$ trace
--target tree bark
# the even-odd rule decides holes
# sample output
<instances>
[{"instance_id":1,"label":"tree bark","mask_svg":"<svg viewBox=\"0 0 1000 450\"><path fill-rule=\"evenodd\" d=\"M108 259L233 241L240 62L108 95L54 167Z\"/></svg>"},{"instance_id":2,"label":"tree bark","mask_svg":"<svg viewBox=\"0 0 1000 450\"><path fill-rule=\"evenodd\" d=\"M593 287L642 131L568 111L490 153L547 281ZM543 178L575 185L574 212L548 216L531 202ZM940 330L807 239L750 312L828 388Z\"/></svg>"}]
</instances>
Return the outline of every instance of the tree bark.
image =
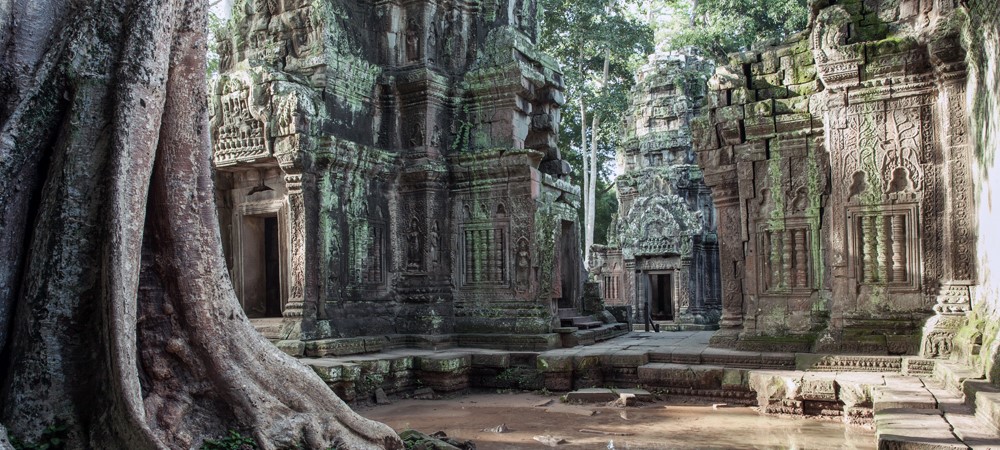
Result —
<instances>
[{"instance_id":1,"label":"tree bark","mask_svg":"<svg viewBox=\"0 0 1000 450\"><path fill-rule=\"evenodd\" d=\"M0 257L9 262L0 268L0 368L0 420L12 435L30 443L43 437L45 427L58 424L67 428L69 448L132 449L191 448L234 429L251 434L262 448L403 448L392 429L354 414L312 371L276 349L254 330L239 305L225 271L212 188L205 80L206 0L71 0L64 4L22 2L3 12L2 67L23 70L21 77L4 74L0 110ZM39 10L52 13L40 20Z\"/></svg>"},{"instance_id":2,"label":"tree bark","mask_svg":"<svg viewBox=\"0 0 1000 450\"><path fill-rule=\"evenodd\" d=\"M590 161L589 167L590 167L589 183L586 187L585 194L585 203L587 206L585 212L585 260L589 268L589 259L591 248L594 243L596 212L596 182L598 174L597 168L598 164L597 145L598 147L598 136L601 123L601 115L595 111L591 128ZM606 49L604 58L603 73L601 87L602 95L608 82L609 74L610 50Z\"/></svg>"}]
</instances>

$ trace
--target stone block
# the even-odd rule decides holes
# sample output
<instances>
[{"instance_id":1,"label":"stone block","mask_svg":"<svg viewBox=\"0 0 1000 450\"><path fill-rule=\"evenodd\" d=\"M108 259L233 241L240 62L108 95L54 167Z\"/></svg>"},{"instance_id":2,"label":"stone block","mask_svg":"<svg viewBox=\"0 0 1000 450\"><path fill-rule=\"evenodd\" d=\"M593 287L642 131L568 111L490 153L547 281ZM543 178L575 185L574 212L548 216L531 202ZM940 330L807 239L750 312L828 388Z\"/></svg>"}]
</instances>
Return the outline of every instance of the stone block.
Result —
<instances>
[{"instance_id":1,"label":"stone block","mask_svg":"<svg viewBox=\"0 0 1000 450\"><path fill-rule=\"evenodd\" d=\"M510 355L507 353L491 353L473 353L471 356L471 366L476 367L487 367L504 369L510 367Z\"/></svg>"},{"instance_id":2,"label":"stone block","mask_svg":"<svg viewBox=\"0 0 1000 450\"><path fill-rule=\"evenodd\" d=\"M304 355L306 346L304 341L298 340L281 340L275 344L280 350L289 355L295 357L300 357Z\"/></svg>"},{"instance_id":3,"label":"stone block","mask_svg":"<svg viewBox=\"0 0 1000 450\"><path fill-rule=\"evenodd\" d=\"M749 390L749 371L745 369L730 369L728 368L724 370L721 386L723 390L732 390L745 391Z\"/></svg>"},{"instance_id":4,"label":"stone block","mask_svg":"<svg viewBox=\"0 0 1000 450\"><path fill-rule=\"evenodd\" d=\"M570 392L566 396L567 401L573 402L592 403L605 403L617 400L624 394L639 401L652 401L654 398L650 392L640 389L616 389L594 388L587 388Z\"/></svg>"},{"instance_id":5,"label":"stone block","mask_svg":"<svg viewBox=\"0 0 1000 450\"><path fill-rule=\"evenodd\" d=\"M715 126L704 116L693 119L690 123L694 149L699 152L718 148L719 144Z\"/></svg>"},{"instance_id":6,"label":"stone block","mask_svg":"<svg viewBox=\"0 0 1000 450\"><path fill-rule=\"evenodd\" d=\"M751 118L747 118L743 123L744 126L746 139L752 141L772 137L775 133L775 123L773 117L755 117Z\"/></svg>"},{"instance_id":7,"label":"stone block","mask_svg":"<svg viewBox=\"0 0 1000 450\"><path fill-rule=\"evenodd\" d=\"M952 434L950 426L938 410L921 410L906 409L887 412L875 412L876 435L879 450L896 450L911 449L934 450L967 449L966 445L962 443Z\"/></svg>"},{"instance_id":8,"label":"stone block","mask_svg":"<svg viewBox=\"0 0 1000 450\"><path fill-rule=\"evenodd\" d=\"M809 97L805 96L799 96L783 99L779 99L773 100L774 104L774 112L777 114L786 114L809 113Z\"/></svg>"},{"instance_id":9,"label":"stone block","mask_svg":"<svg viewBox=\"0 0 1000 450\"><path fill-rule=\"evenodd\" d=\"M718 124L718 134L720 138L720 144L723 146L737 145L743 142L743 121L730 121L726 122L722 122Z\"/></svg>"},{"instance_id":10,"label":"stone block","mask_svg":"<svg viewBox=\"0 0 1000 450\"><path fill-rule=\"evenodd\" d=\"M709 79L708 83L709 89L714 90L732 89L746 86L746 82L743 71L741 66L719 66L716 70L714 75Z\"/></svg>"},{"instance_id":11,"label":"stone block","mask_svg":"<svg viewBox=\"0 0 1000 450\"><path fill-rule=\"evenodd\" d=\"M715 120L719 122L736 121L744 119L744 105L732 105L734 106L723 107L715 109L714 112Z\"/></svg>"},{"instance_id":12,"label":"stone block","mask_svg":"<svg viewBox=\"0 0 1000 450\"><path fill-rule=\"evenodd\" d=\"M713 348L709 347L704 350L701 354L701 364L731 367L744 368L759 368L761 364L761 356L760 352L752 352Z\"/></svg>"},{"instance_id":13,"label":"stone block","mask_svg":"<svg viewBox=\"0 0 1000 450\"><path fill-rule=\"evenodd\" d=\"M449 353L436 354L421 356L416 359L416 365L419 370L426 372L454 372L463 369L468 369L471 365L471 355L467 354Z\"/></svg>"},{"instance_id":14,"label":"stone block","mask_svg":"<svg viewBox=\"0 0 1000 450\"><path fill-rule=\"evenodd\" d=\"M812 129L812 116L808 113L792 113L779 115L775 117L775 131L779 134L802 134L809 133Z\"/></svg>"},{"instance_id":15,"label":"stone block","mask_svg":"<svg viewBox=\"0 0 1000 450\"><path fill-rule=\"evenodd\" d=\"M544 387L549 390L561 392L570 390L573 386L573 372L569 371L570 372L544 372Z\"/></svg>"},{"instance_id":16,"label":"stone block","mask_svg":"<svg viewBox=\"0 0 1000 450\"><path fill-rule=\"evenodd\" d=\"M543 353L537 357L537 369L542 372L572 372L574 368L574 354L553 354Z\"/></svg>"},{"instance_id":17,"label":"stone block","mask_svg":"<svg viewBox=\"0 0 1000 450\"><path fill-rule=\"evenodd\" d=\"M858 407L872 408L873 403L874 389L884 386L883 375L847 372L849 373L837 373L836 380L839 389L838 399L845 404L845 409L849 408Z\"/></svg>"},{"instance_id":18,"label":"stone block","mask_svg":"<svg viewBox=\"0 0 1000 450\"><path fill-rule=\"evenodd\" d=\"M768 99L748 104L746 106L746 113L748 117L753 117L755 118L773 116L775 113L774 106L774 102L772 99Z\"/></svg>"},{"instance_id":19,"label":"stone block","mask_svg":"<svg viewBox=\"0 0 1000 450\"><path fill-rule=\"evenodd\" d=\"M671 354L671 363L680 364L701 364L701 349L693 349L680 347L675 349Z\"/></svg>"},{"instance_id":20,"label":"stone block","mask_svg":"<svg viewBox=\"0 0 1000 450\"><path fill-rule=\"evenodd\" d=\"M639 367L638 376L641 383L650 385L694 389L721 389L724 372L723 367L697 365L693 366L678 364L652 363Z\"/></svg>"},{"instance_id":21,"label":"stone block","mask_svg":"<svg viewBox=\"0 0 1000 450\"><path fill-rule=\"evenodd\" d=\"M837 386L834 374L814 373L807 373L802 377L798 399L807 400L829 402L837 402Z\"/></svg>"},{"instance_id":22,"label":"stone block","mask_svg":"<svg viewBox=\"0 0 1000 450\"><path fill-rule=\"evenodd\" d=\"M775 86L757 89L757 96L759 100L763 100L771 98L777 99L780 98L787 98L789 95L789 91L786 87L779 85Z\"/></svg>"},{"instance_id":23,"label":"stone block","mask_svg":"<svg viewBox=\"0 0 1000 450\"><path fill-rule=\"evenodd\" d=\"M611 353L607 359L608 365L615 367L628 367L635 368L646 364L649 360L647 352L640 350L624 350Z\"/></svg>"},{"instance_id":24,"label":"stone block","mask_svg":"<svg viewBox=\"0 0 1000 450\"><path fill-rule=\"evenodd\" d=\"M742 87L731 90L730 97L730 105L738 105L750 103L756 101L756 92L747 88Z\"/></svg>"},{"instance_id":25,"label":"stone block","mask_svg":"<svg viewBox=\"0 0 1000 450\"><path fill-rule=\"evenodd\" d=\"M810 96L820 91L819 81L814 80L806 82L786 85L790 95L799 96Z\"/></svg>"}]
</instances>

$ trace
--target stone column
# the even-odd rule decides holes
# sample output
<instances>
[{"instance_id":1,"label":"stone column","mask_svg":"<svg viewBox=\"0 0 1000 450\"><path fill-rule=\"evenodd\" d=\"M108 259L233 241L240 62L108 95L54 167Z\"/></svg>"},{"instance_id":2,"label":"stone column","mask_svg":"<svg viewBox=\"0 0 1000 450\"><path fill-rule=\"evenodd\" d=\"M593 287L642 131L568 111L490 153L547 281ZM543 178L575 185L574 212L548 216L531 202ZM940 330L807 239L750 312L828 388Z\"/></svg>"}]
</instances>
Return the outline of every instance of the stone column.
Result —
<instances>
[{"instance_id":1,"label":"stone column","mask_svg":"<svg viewBox=\"0 0 1000 450\"><path fill-rule=\"evenodd\" d=\"M719 331L712 336L710 343L714 346L730 347L734 346L743 327L744 316L742 283L743 273L743 243L742 239L738 187L735 179L727 183L712 186L715 203L719 220L718 225L719 247L719 262L721 285L722 314ZM735 171L731 174L735 176Z\"/></svg>"},{"instance_id":2,"label":"stone column","mask_svg":"<svg viewBox=\"0 0 1000 450\"><path fill-rule=\"evenodd\" d=\"M936 314L925 323L921 345L921 355L930 358L947 358L951 356L954 338L971 308L971 297L970 288L976 278L975 269L975 226L972 218L974 214L972 177L970 167L973 156L968 134L968 121L966 103L966 74L963 55L956 35L932 42L928 47L936 70L938 94L937 127L938 133L937 140L941 145L944 159L942 179L951 181L944 193L945 209L941 255L943 271L942 283L933 308Z\"/></svg>"},{"instance_id":3,"label":"stone column","mask_svg":"<svg viewBox=\"0 0 1000 450\"><path fill-rule=\"evenodd\" d=\"M285 180L287 190L288 214L287 222L289 227L288 238L288 248L286 256L288 260L288 299L283 314L282 334L288 339L301 339L305 308L305 275L306 257L305 252L306 216L304 197L302 189L302 172L286 171ZM316 320L314 314L311 320ZM314 307L310 310L315 311Z\"/></svg>"}]
</instances>

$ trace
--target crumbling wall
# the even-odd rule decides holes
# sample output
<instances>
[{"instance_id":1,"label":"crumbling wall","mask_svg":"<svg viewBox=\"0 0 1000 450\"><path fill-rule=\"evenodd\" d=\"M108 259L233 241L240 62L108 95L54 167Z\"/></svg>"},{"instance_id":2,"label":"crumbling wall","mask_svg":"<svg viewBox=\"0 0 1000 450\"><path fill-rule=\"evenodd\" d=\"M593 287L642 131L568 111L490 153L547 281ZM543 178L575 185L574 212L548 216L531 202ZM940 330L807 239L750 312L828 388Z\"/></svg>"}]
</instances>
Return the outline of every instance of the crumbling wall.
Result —
<instances>
[{"instance_id":1,"label":"crumbling wall","mask_svg":"<svg viewBox=\"0 0 1000 450\"><path fill-rule=\"evenodd\" d=\"M718 210L723 293L723 330L715 336L713 343L749 349L815 350L858 353L923 354L929 357L949 357L953 338L970 306L970 287L976 280L973 242L976 231L972 208L971 146L967 129L964 50L960 44L957 24L963 14L956 1L900 1L813 0L809 29L777 45L766 45L733 57L730 65L719 68L710 83L709 112L693 125L699 158Z\"/></svg>"}]
</instances>

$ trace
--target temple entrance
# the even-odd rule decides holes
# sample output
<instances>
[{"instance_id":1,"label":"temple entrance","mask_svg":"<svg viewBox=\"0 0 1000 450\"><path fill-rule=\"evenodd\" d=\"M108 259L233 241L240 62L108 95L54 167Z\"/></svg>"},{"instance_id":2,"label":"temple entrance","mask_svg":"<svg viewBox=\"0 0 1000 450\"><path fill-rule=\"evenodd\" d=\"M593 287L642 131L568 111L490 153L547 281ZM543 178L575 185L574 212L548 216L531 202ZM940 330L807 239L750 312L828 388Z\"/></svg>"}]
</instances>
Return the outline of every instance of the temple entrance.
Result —
<instances>
[{"instance_id":1,"label":"temple entrance","mask_svg":"<svg viewBox=\"0 0 1000 450\"><path fill-rule=\"evenodd\" d=\"M580 282L581 273L579 237L574 222L562 221L560 237L560 244L558 248L559 268L559 274L562 294L558 303L558 308L575 308L579 306L577 301L580 295L578 287Z\"/></svg>"},{"instance_id":2,"label":"temple entrance","mask_svg":"<svg viewBox=\"0 0 1000 450\"><path fill-rule=\"evenodd\" d=\"M282 312L281 307L281 295L279 259L278 222L276 217L266 217L264 220L264 262L265 266L264 270L266 290L265 301L265 317L281 317Z\"/></svg>"},{"instance_id":3,"label":"temple entrance","mask_svg":"<svg viewBox=\"0 0 1000 450\"><path fill-rule=\"evenodd\" d=\"M650 314L653 320L674 320L673 293L673 286L674 278L672 273L655 273L648 275L650 288L649 299L649 308Z\"/></svg>"},{"instance_id":4,"label":"temple entrance","mask_svg":"<svg viewBox=\"0 0 1000 450\"><path fill-rule=\"evenodd\" d=\"M278 219L276 215L269 216L243 216L241 225L242 239L241 259L242 279L242 293L241 298L245 312L249 318L282 317L280 254Z\"/></svg>"}]
</instances>

